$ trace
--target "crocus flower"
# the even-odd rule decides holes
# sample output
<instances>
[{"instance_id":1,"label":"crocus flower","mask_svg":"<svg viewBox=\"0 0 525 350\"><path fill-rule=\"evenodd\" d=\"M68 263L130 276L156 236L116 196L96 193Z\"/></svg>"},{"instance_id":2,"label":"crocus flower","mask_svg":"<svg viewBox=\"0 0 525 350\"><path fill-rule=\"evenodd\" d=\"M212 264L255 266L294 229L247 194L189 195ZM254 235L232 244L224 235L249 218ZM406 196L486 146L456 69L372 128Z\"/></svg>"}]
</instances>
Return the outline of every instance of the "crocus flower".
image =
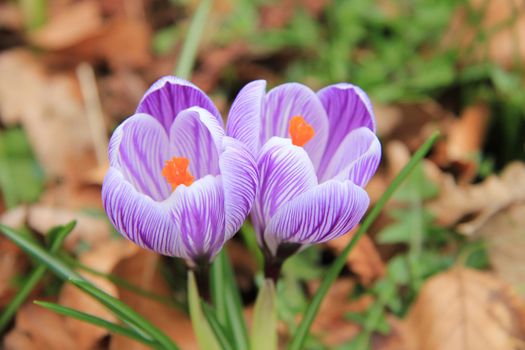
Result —
<instances>
[{"instance_id":1,"label":"crocus flower","mask_svg":"<svg viewBox=\"0 0 525 350\"><path fill-rule=\"evenodd\" d=\"M192 264L212 259L220 250L225 242L237 232L251 209L255 195L257 180L256 164L253 157L242 142L226 136L220 114L210 99L199 89L187 81L174 77L164 77L155 83L144 95L134 115L125 120L113 133L109 147L110 168L104 180L102 194L105 209L112 224L124 236L139 245L165 255L185 258Z\"/></svg>"},{"instance_id":2,"label":"crocus flower","mask_svg":"<svg viewBox=\"0 0 525 350\"><path fill-rule=\"evenodd\" d=\"M315 93L304 85L293 83L281 85L266 93L266 81L254 81L242 89L233 104L227 123L228 134L242 141L250 150L256 159L259 175L258 191L251 217L259 243L270 259L291 253L302 247L330 240L348 232L360 221L369 204L369 197L363 188L377 169L381 155L381 146L375 134L375 123L371 102L365 93L356 86L344 83L329 86Z\"/></svg>"}]
</instances>

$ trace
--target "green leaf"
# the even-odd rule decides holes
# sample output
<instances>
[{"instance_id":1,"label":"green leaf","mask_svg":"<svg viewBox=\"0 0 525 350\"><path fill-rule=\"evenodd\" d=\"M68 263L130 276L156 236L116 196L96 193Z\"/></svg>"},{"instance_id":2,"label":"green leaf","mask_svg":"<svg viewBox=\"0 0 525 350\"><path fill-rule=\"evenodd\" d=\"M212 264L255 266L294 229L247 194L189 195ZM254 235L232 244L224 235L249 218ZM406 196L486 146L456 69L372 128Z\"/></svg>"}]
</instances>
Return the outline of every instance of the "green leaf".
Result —
<instances>
[{"instance_id":1,"label":"green leaf","mask_svg":"<svg viewBox=\"0 0 525 350\"><path fill-rule=\"evenodd\" d=\"M210 305L205 302L201 302L201 306L204 316L205 316L217 339L220 344L222 349L234 349L233 340L229 337L227 332L219 322L216 315L215 316L215 311Z\"/></svg>"},{"instance_id":2,"label":"green leaf","mask_svg":"<svg viewBox=\"0 0 525 350\"><path fill-rule=\"evenodd\" d=\"M5 308L0 317L0 333L3 331L18 309L25 301L31 292L44 276L47 269L45 265L39 265L33 270L31 274L15 296ZM54 228L49 232L47 236L51 237L51 242L50 253L55 254L60 248L67 235L72 231L76 223L74 221L66 225Z\"/></svg>"},{"instance_id":3,"label":"green leaf","mask_svg":"<svg viewBox=\"0 0 525 350\"><path fill-rule=\"evenodd\" d=\"M75 278L72 278L68 281L97 300L109 310L113 312L115 315L138 331L148 335L161 345L165 350L175 350L179 348L167 335L120 300L101 290L87 281Z\"/></svg>"},{"instance_id":4,"label":"green leaf","mask_svg":"<svg viewBox=\"0 0 525 350\"><path fill-rule=\"evenodd\" d=\"M34 303L62 315L66 316L98 326L108 330L109 332L119 334L140 342L151 347L158 347L158 343L149 338L144 337L139 333L131 329L108 321L93 315L88 314L83 312L50 302L35 301Z\"/></svg>"},{"instance_id":5,"label":"green leaf","mask_svg":"<svg viewBox=\"0 0 525 350\"><path fill-rule=\"evenodd\" d=\"M416 152L406 166L400 172L392 182L380 198L377 203L367 216L352 239L344 249L336 260L332 264L311 302L308 306L296 332L293 336L288 350L301 350L308 333L309 329L318 311L322 301L329 289L331 285L337 278L339 274L346 264L346 258L361 237L369 228L381 212L384 206L398 188L428 152L439 136L439 132L435 132Z\"/></svg>"},{"instance_id":6,"label":"green leaf","mask_svg":"<svg viewBox=\"0 0 525 350\"><path fill-rule=\"evenodd\" d=\"M18 128L14 128L0 132L0 187L5 203L8 208L12 208L21 203L35 202L38 199L43 189L44 176L42 171L38 164L34 158L30 145L22 129Z\"/></svg>"},{"instance_id":7,"label":"green leaf","mask_svg":"<svg viewBox=\"0 0 525 350\"><path fill-rule=\"evenodd\" d=\"M193 271L188 271L188 294L190 314L192 324L200 349L215 350L221 350L220 342L217 339L201 308L201 304L195 278Z\"/></svg>"},{"instance_id":8,"label":"green leaf","mask_svg":"<svg viewBox=\"0 0 525 350\"><path fill-rule=\"evenodd\" d=\"M191 75L200 39L207 21L207 17L211 7L211 0L202 0L196 12L193 17L190 25L188 29L188 34L185 39L183 47L176 66L175 73L179 78L189 79Z\"/></svg>"},{"instance_id":9,"label":"green leaf","mask_svg":"<svg viewBox=\"0 0 525 350\"><path fill-rule=\"evenodd\" d=\"M211 267L211 289L213 306L215 306L217 318L233 340L236 349L248 349L248 334L242 308L242 304L239 291L234 276L230 261L224 248L217 256Z\"/></svg>"},{"instance_id":10,"label":"green leaf","mask_svg":"<svg viewBox=\"0 0 525 350\"><path fill-rule=\"evenodd\" d=\"M80 276L68 266L64 263L45 250L26 236L4 225L0 224L0 230L4 235L32 257L55 273L59 277L64 280L71 278L80 278Z\"/></svg>"},{"instance_id":11,"label":"green leaf","mask_svg":"<svg viewBox=\"0 0 525 350\"><path fill-rule=\"evenodd\" d=\"M250 350L276 350L278 345L277 338L277 323L276 300L275 286L272 280L266 279L259 293L255 304L251 335Z\"/></svg>"}]
</instances>

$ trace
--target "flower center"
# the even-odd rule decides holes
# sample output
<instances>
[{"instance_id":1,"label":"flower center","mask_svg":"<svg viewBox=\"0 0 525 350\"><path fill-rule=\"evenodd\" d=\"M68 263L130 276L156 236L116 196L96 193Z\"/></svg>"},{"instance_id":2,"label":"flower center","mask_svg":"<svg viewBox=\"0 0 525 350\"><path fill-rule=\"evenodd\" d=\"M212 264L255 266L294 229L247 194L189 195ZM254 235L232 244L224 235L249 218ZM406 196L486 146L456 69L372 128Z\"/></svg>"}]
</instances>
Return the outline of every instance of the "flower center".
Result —
<instances>
[{"instance_id":1,"label":"flower center","mask_svg":"<svg viewBox=\"0 0 525 350\"><path fill-rule=\"evenodd\" d=\"M303 146L313 138L315 134L315 130L311 125L307 123L303 117L298 115L291 118L289 125L289 133L293 144L299 146Z\"/></svg>"},{"instance_id":2,"label":"flower center","mask_svg":"<svg viewBox=\"0 0 525 350\"><path fill-rule=\"evenodd\" d=\"M165 177L166 181L172 185L172 192L181 184L189 186L194 182L194 178L191 174L188 169L189 163L189 159L182 157L173 157L171 160L167 160L161 174Z\"/></svg>"}]
</instances>

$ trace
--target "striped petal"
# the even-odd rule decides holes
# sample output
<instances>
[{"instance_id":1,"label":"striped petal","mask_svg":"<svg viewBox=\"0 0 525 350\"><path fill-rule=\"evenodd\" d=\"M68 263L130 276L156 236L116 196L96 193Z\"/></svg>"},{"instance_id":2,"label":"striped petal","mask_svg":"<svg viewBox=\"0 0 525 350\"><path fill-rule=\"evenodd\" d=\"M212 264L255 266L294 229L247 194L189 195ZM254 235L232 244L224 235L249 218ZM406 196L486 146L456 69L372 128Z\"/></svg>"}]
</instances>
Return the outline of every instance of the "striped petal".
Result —
<instances>
[{"instance_id":1,"label":"striped petal","mask_svg":"<svg viewBox=\"0 0 525 350\"><path fill-rule=\"evenodd\" d=\"M262 80L257 80L246 85L238 94L231 107L227 122L227 135L242 141L246 145L251 153L256 156L260 147L260 139L261 117L262 112L266 86L266 81Z\"/></svg>"},{"instance_id":2,"label":"striped petal","mask_svg":"<svg viewBox=\"0 0 525 350\"><path fill-rule=\"evenodd\" d=\"M314 92L304 85L296 83L287 83L270 90L266 97L262 120L261 145L272 137L277 136L285 138L289 138L289 123L291 118L295 116L299 116L303 117L305 121L313 127L315 135L304 147L311 159L316 169L321 160L328 138L329 127L326 113L319 99Z\"/></svg>"},{"instance_id":3,"label":"striped petal","mask_svg":"<svg viewBox=\"0 0 525 350\"><path fill-rule=\"evenodd\" d=\"M182 111L171 127L170 132L170 142L174 150L173 156L184 157L190 160L189 169L193 176L198 179L210 174L215 175L219 175L219 151L222 147L222 140L224 136L224 130L211 113L204 109L198 107L194 107L189 109Z\"/></svg>"},{"instance_id":4,"label":"striped petal","mask_svg":"<svg viewBox=\"0 0 525 350\"><path fill-rule=\"evenodd\" d=\"M369 203L369 197L365 191L350 181L341 182L335 181L329 181L314 188L282 206L271 220L264 233L264 239L272 254L276 254L278 247L281 243L295 243L306 245L325 242L340 236L351 230L360 220L366 211Z\"/></svg>"},{"instance_id":5,"label":"striped petal","mask_svg":"<svg viewBox=\"0 0 525 350\"><path fill-rule=\"evenodd\" d=\"M291 140L278 137L273 137L262 147L257 163L259 178L258 189L252 214L252 221L260 239L260 237L271 218L281 207L292 199L309 190L317 185L317 179L313 165L307 154L303 148L292 145Z\"/></svg>"},{"instance_id":6,"label":"striped petal","mask_svg":"<svg viewBox=\"0 0 525 350\"><path fill-rule=\"evenodd\" d=\"M223 140L224 150L220 157L220 168L224 190L225 204L225 231L226 239L231 238L240 228L250 211L254 201L257 188L258 178L257 167L252 155L244 144L237 140L226 136Z\"/></svg>"},{"instance_id":7,"label":"striped petal","mask_svg":"<svg viewBox=\"0 0 525 350\"><path fill-rule=\"evenodd\" d=\"M181 111L194 106L201 107L209 111L217 120L222 126L222 120L219 112L209 97L201 90L193 84L183 79L173 76L165 76L153 84L148 90L143 97L137 108L137 113L144 113L152 115L161 123L165 130L169 130L174 120Z\"/></svg>"},{"instance_id":8,"label":"striped petal","mask_svg":"<svg viewBox=\"0 0 525 350\"><path fill-rule=\"evenodd\" d=\"M345 138L331 159L321 178L325 181L331 179L335 179L340 181L349 180L362 187L364 187L375 173L379 164L381 157L381 145L375 134L368 128L363 127L354 130Z\"/></svg>"},{"instance_id":9,"label":"striped petal","mask_svg":"<svg viewBox=\"0 0 525 350\"><path fill-rule=\"evenodd\" d=\"M138 245L142 247L147 248L164 255L171 256L179 256L176 247L180 244L177 244L176 227L170 215L170 201L157 202L146 195L137 191L131 183L127 181L119 170L111 166L102 185L102 200L109 219L118 232Z\"/></svg>"},{"instance_id":10,"label":"striped petal","mask_svg":"<svg viewBox=\"0 0 525 350\"><path fill-rule=\"evenodd\" d=\"M147 195L157 201L161 201L168 197L171 191L167 183L161 175L164 161L168 159L170 152L170 146L167 134L157 120L150 116L145 114L135 114L126 120L116 129L111 138L109 149L109 158L111 166L119 169L123 176L137 191Z\"/></svg>"},{"instance_id":11,"label":"striped petal","mask_svg":"<svg viewBox=\"0 0 525 350\"><path fill-rule=\"evenodd\" d=\"M181 256L187 259L194 261L204 258L211 260L222 247L225 242L225 237L224 233L225 227L224 194L220 178L212 176L206 176L188 187L184 186L179 186L176 190L174 195L175 199L175 205L172 213L174 221L177 222L179 236L181 237L182 249Z\"/></svg>"},{"instance_id":12,"label":"striped petal","mask_svg":"<svg viewBox=\"0 0 525 350\"><path fill-rule=\"evenodd\" d=\"M372 105L368 96L363 90L356 86L346 83L340 83L323 88L317 94L327 114L329 123L329 142L326 148L321 167L325 167L328 161L333 155L343 140L352 130L362 127L366 127L375 132L376 128Z\"/></svg>"}]
</instances>

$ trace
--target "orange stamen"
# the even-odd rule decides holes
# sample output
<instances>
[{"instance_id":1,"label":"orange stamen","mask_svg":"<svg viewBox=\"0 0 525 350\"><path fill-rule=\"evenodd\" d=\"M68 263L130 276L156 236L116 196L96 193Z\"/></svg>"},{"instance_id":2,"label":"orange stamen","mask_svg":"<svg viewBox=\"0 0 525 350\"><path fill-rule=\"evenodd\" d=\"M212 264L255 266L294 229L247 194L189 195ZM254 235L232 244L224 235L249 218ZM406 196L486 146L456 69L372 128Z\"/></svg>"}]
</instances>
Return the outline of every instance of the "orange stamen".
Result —
<instances>
[{"instance_id":1,"label":"orange stamen","mask_svg":"<svg viewBox=\"0 0 525 350\"><path fill-rule=\"evenodd\" d=\"M299 146L303 146L313 138L315 134L314 128L309 124L308 124L302 116L295 116L290 119L289 129L289 133L293 144Z\"/></svg>"},{"instance_id":2,"label":"orange stamen","mask_svg":"<svg viewBox=\"0 0 525 350\"><path fill-rule=\"evenodd\" d=\"M172 192L181 184L189 186L194 182L194 178L191 174L188 169L189 163L189 159L182 157L174 157L170 160L167 160L161 174L165 177L166 181L172 185Z\"/></svg>"}]
</instances>

